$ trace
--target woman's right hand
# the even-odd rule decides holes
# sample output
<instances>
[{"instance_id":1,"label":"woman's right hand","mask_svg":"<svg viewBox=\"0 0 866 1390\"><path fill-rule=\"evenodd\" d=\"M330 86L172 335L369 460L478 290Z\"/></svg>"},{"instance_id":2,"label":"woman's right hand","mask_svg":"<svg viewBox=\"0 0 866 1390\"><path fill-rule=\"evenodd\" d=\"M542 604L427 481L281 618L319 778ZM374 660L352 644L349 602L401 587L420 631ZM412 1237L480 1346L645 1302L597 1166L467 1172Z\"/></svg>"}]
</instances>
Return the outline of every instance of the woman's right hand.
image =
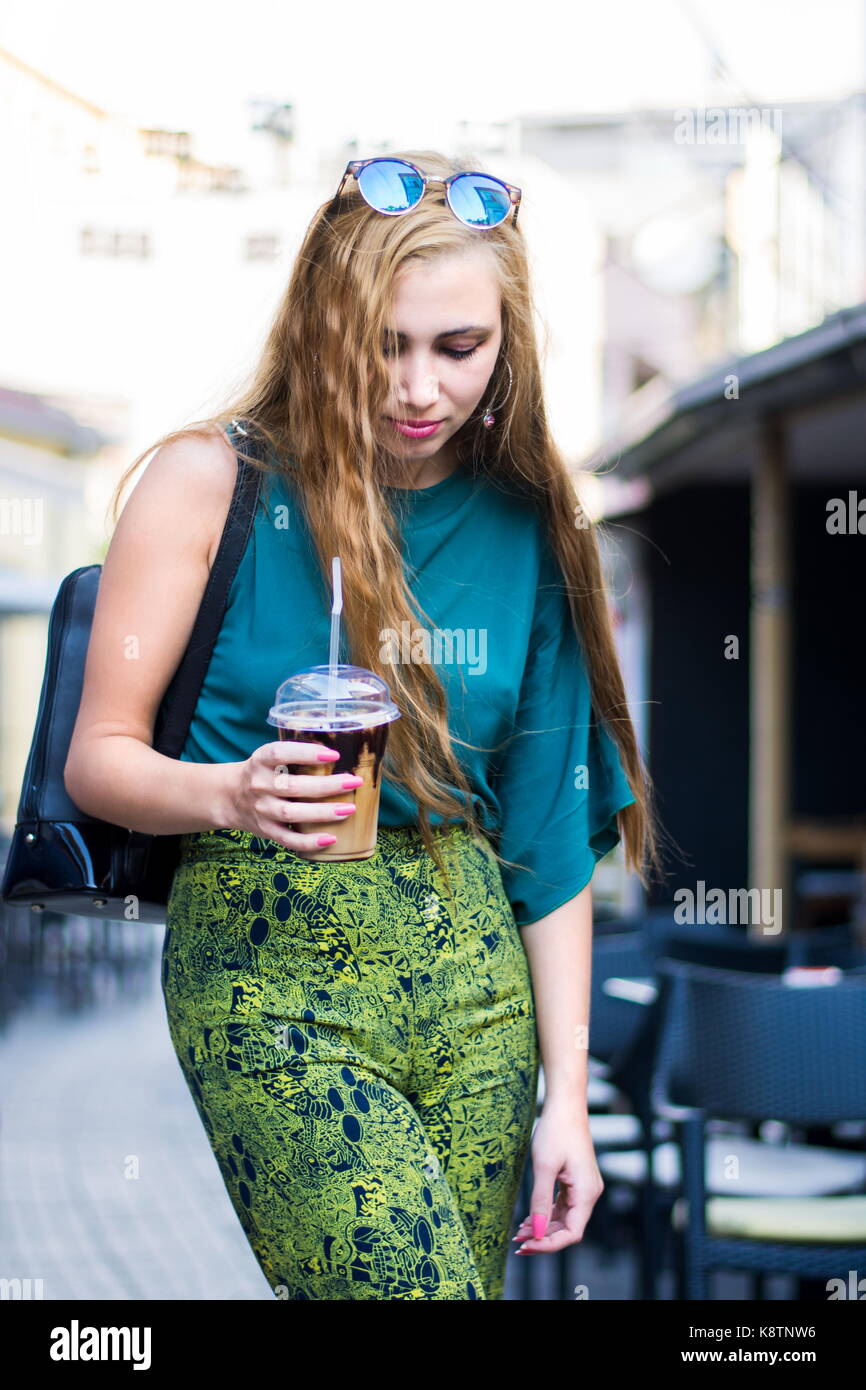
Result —
<instances>
[{"instance_id":1,"label":"woman's right hand","mask_svg":"<svg viewBox=\"0 0 866 1390\"><path fill-rule=\"evenodd\" d=\"M321 768L323 762L337 762L338 754L324 745L310 742L286 740L262 745L245 761L230 764L229 804L231 808L232 827L272 840L297 853L313 851L322 846L323 839L332 844L335 838L326 823L349 818L335 814L343 806L354 808L352 790L363 783L363 778L310 772L290 774L286 765L306 764ZM321 832L301 833L290 828L290 823L323 822ZM347 795L338 803L323 804L318 799L343 793Z\"/></svg>"}]
</instances>

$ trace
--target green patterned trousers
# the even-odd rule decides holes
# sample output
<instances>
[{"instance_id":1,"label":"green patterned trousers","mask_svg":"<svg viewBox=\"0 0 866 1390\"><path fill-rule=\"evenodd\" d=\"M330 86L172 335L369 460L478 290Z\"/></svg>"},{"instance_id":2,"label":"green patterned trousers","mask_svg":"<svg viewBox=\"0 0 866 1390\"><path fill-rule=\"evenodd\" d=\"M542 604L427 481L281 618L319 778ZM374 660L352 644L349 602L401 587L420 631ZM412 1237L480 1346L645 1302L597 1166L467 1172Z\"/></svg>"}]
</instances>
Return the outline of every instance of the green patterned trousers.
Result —
<instances>
[{"instance_id":1,"label":"green patterned trousers","mask_svg":"<svg viewBox=\"0 0 866 1390\"><path fill-rule=\"evenodd\" d=\"M185 835L168 905L162 963L162 985L171 1039L234 1208L256 1259L277 1299L501 1300L517 1198L535 1119L539 1060L534 999L526 954L489 844L458 823L435 827L455 889L452 900L416 826L380 827L377 850L367 861L309 861L271 840L230 829Z\"/></svg>"}]
</instances>

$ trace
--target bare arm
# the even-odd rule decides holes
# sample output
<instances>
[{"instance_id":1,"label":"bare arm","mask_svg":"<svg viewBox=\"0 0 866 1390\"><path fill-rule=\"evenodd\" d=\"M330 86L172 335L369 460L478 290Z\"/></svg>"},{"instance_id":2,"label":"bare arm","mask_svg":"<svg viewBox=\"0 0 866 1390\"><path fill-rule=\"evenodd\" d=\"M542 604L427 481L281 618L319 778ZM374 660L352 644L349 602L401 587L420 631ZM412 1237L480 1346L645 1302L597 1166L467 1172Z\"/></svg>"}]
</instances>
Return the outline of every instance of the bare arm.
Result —
<instances>
[{"instance_id":1,"label":"bare arm","mask_svg":"<svg viewBox=\"0 0 866 1390\"><path fill-rule=\"evenodd\" d=\"M151 746L157 708L185 650L208 577L211 541L226 514L233 484L232 462L217 440L177 441L158 450L137 483L118 520L102 570L86 662L82 695L63 778L68 792L82 810L119 825L149 833L178 833L217 827L225 814L222 765L185 764L155 752Z\"/></svg>"},{"instance_id":2,"label":"bare arm","mask_svg":"<svg viewBox=\"0 0 866 1390\"><path fill-rule=\"evenodd\" d=\"M79 752L88 762L81 783L84 793L69 788L69 777L65 779L70 795L81 809L110 823L149 834L177 834L229 826L231 822L227 799L226 774L230 764L200 764L179 761L156 752L141 741L131 736L103 733L94 735Z\"/></svg>"},{"instance_id":3,"label":"bare arm","mask_svg":"<svg viewBox=\"0 0 866 1390\"><path fill-rule=\"evenodd\" d=\"M603 1186L594 1151L587 1106L589 1019L592 954L592 908L591 883L576 896L537 921L520 929L529 964L535 998L539 1043L545 1082L544 1104L532 1141L533 1187L529 1213L519 1226L520 1248L532 1253L550 1252L580 1240ZM538 1234L533 1234L533 1213L538 1219ZM560 1187L554 1201L555 1184Z\"/></svg>"},{"instance_id":4,"label":"bare arm","mask_svg":"<svg viewBox=\"0 0 866 1390\"><path fill-rule=\"evenodd\" d=\"M86 661L82 696L64 771L65 788L81 810L117 825L151 834L187 833L231 826L266 834L295 850L315 848L316 836L291 832L285 822L302 817L287 797L332 795L343 788L343 779L330 776L278 776L276 768L285 763L316 762L320 744L266 743L244 762L199 765L164 756L151 747L158 707L187 646L221 536L236 480L237 459L223 434L216 437L173 441L156 452L121 513L103 566ZM333 804L310 806L303 820L333 819Z\"/></svg>"},{"instance_id":5,"label":"bare arm","mask_svg":"<svg viewBox=\"0 0 866 1390\"><path fill-rule=\"evenodd\" d=\"M592 910L591 883L587 885L579 894L544 917L522 928L521 935L529 964L537 1006L537 1026L545 1085L545 1104L559 1104L584 1113L587 1106L590 995L592 960Z\"/></svg>"}]
</instances>

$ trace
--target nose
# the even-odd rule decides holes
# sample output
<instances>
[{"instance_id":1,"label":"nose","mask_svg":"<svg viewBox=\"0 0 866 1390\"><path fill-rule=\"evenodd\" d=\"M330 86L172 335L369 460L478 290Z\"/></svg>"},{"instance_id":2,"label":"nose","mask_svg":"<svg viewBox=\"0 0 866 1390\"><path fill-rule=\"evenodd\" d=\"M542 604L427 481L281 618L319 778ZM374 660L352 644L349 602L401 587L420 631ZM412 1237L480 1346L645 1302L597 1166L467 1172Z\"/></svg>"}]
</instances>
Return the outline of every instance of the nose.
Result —
<instances>
[{"instance_id":1,"label":"nose","mask_svg":"<svg viewBox=\"0 0 866 1390\"><path fill-rule=\"evenodd\" d=\"M397 395L400 404L409 408L414 412L422 412L435 404L439 397L438 375L430 370L429 362L419 361L414 364L404 359L399 366Z\"/></svg>"}]
</instances>

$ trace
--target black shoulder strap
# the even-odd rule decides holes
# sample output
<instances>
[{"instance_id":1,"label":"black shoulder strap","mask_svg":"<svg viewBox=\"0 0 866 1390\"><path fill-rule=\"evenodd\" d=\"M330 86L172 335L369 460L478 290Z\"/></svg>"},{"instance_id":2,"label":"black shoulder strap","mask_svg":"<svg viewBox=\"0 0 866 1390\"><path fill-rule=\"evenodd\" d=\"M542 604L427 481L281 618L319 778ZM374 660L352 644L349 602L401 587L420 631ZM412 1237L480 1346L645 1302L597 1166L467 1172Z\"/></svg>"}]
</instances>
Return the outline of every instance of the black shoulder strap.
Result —
<instances>
[{"instance_id":1,"label":"black shoulder strap","mask_svg":"<svg viewBox=\"0 0 866 1390\"><path fill-rule=\"evenodd\" d=\"M238 456L237 477L221 540L184 657L165 693L156 721L153 746L156 751L175 758L180 756L223 619L232 582L248 541L260 493L261 473ZM257 459L262 455L260 445L253 435L243 432L245 449Z\"/></svg>"}]
</instances>

